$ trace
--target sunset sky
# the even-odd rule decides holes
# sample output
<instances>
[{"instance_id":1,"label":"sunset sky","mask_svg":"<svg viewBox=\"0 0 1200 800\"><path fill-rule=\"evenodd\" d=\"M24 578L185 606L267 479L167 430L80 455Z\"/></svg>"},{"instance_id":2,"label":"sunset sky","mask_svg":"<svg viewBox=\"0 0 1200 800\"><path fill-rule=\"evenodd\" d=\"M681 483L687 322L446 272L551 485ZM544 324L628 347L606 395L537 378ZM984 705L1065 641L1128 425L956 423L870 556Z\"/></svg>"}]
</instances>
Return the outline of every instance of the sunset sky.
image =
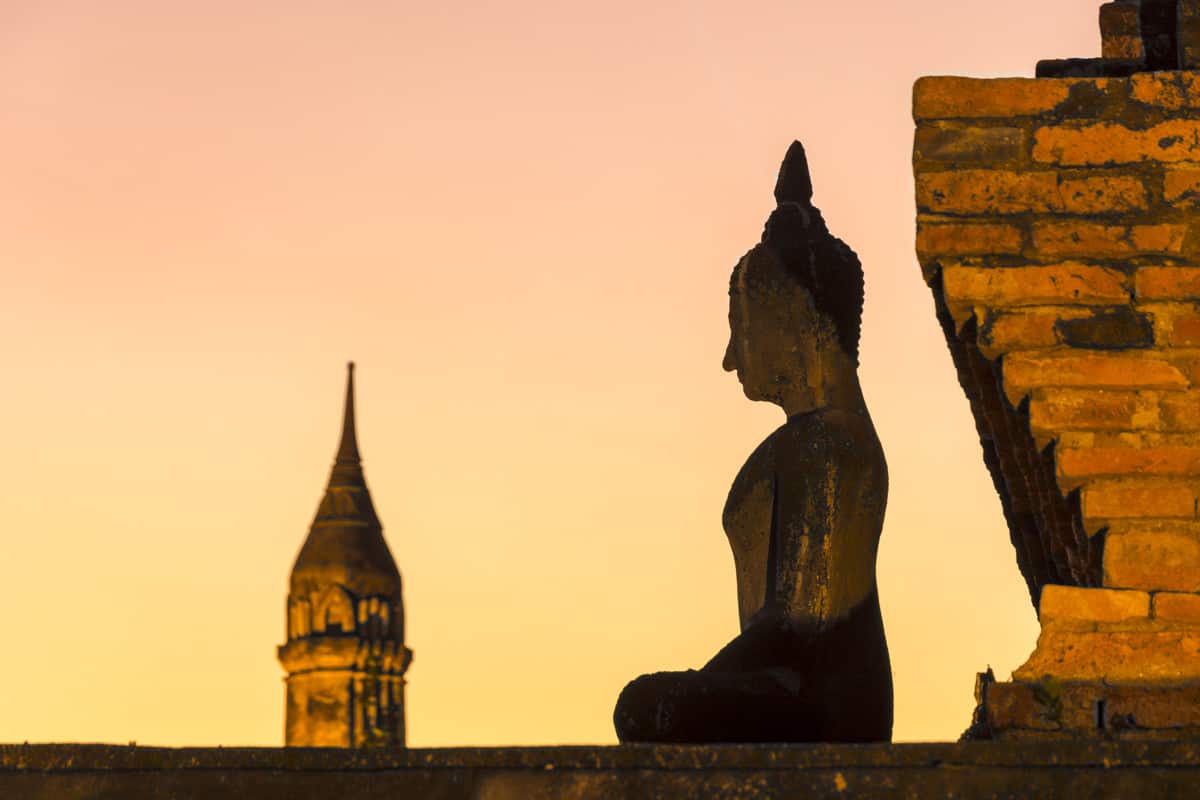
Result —
<instances>
[{"instance_id":1,"label":"sunset sky","mask_svg":"<svg viewBox=\"0 0 1200 800\"><path fill-rule=\"evenodd\" d=\"M750 451L784 419L776 406L750 403L723 369L729 269L760 237L779 163L793 138L806 143L819 205L832 231L859 252L867 278L861 380L890 465L891 493L877 571L895 678L897 740L955 739L970 721L974 675L991 664L1002 679L1032 651L1038 627L914 251L911 84L921 74L1030 75L1038 58L1099 55L1098 0L765 2L444 2L20 0L0 4L0 344L3 349L0 605L8 611L0 673L0 741L98 741L172 745L281 745L284 690L274 648L284 639L286 578L319 501L336 448L346 360L357 361L359 439L368 481L405 583L409 646L416 652L407 690L409 745L614 743L611 708L622 685L641 672L699 666L738 632L733 563L719 520L730 482Z\"/></svg>"}]
</instances>

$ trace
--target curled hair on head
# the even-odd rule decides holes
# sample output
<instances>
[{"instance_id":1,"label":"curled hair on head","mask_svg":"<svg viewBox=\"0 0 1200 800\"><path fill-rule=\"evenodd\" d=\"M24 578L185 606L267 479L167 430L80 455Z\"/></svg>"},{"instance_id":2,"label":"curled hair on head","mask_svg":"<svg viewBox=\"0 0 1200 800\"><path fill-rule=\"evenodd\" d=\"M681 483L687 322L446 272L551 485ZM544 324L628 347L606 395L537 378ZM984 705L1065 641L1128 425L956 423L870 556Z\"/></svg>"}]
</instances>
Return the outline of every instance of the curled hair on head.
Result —
<instances>
[{"instance_id":1,"label":"curled hair on head","mask_svg":"<svg viewBox=\"0 0 1200 800\"><path fill-rule=\"evenodd\" d=\"M857 364L864 293L863 271L858 257L850 247L829 232L819 210L811 204L811 182L803 147L794 141L783 163L776 189L777 206L766 223L761 242L774 250L789 273L811 294L816 308L833 322L843 351Z\"/></svg>"}]
</instances>

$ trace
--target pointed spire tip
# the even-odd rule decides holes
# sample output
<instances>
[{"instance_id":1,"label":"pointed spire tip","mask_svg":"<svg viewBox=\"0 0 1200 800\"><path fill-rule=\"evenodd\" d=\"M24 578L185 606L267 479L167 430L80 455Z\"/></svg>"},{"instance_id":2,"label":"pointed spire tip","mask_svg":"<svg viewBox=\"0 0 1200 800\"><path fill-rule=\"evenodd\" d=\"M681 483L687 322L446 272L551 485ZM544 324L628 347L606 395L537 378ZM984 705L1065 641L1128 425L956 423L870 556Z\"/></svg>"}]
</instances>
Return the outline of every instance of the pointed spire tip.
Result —
<instances>
[{"instance_id":1,"label":"pointed spire tip","mask_svg":"<svg viewBox=\"0 0 1200 800\"><path fill-rule=\"evenodd\" d=\"M345 465L355 465L356 470L360 459L356 438L355 419L354 368L354 362L350 361L348 366L341 438L334 463Z\"/></svg>"}]
</instances>

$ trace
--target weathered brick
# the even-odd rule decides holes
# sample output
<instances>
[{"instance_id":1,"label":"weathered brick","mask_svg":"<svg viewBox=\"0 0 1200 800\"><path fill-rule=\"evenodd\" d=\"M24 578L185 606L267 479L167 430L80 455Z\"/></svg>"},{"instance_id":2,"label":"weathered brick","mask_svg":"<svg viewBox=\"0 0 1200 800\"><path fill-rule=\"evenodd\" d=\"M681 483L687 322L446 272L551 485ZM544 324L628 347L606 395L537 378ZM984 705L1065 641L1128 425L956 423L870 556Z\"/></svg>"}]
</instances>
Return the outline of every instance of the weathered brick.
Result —
<instances>
[{"instance_id":1,"label":"weathered brick","mask_svg":"<svg viewBox=\"0 0 1200 800\"><path fill-rule=\"evenodd\" d=\"M947 171L917 173L916 190L918 207L924 211L949 214L1007 214L1031 212L1046 213L1064 212L1085 214L1126 211L1146 207L1146 189L1139 179L1127 176L1073 178L1060 181L1056 172L1016 172L1009 170L981 169L960 169Z\"/></svg>"},{"instance_id":2,"label":"weathered brick","mask_svg":"<svg viewBox=\"0 0 1200 800\"><path fill-rule=\"evenodd\" d=\"M1127 275L1119 271L1101 267L1068 263L1052 266L1001 267L991 268L947 264L943 270L943 287L948 302L957 303L965 302L1001 306L1041 305L1059 303L1102 305L1128 302L1130 298Z\"/></svg>"},{"instance_id":3,"label":"weathered brick","mask_svg":"<svg viewBox=\"0 0 1200 800\"><path fill-rule=\"evenodd\" d=\"M1171 111L1189 108L1200 107L1200 83L1195 75L1185 72L1148 72L1138 73L1130 77L1131 97L1137 102L1154 106Z\"/></svg>"},{"instance_id":4,"label":"weathered brick","mask_svg":"<svg viewBox=\"0 0 1200 800\"><path fill-rule=\"evenodd\" d=\"M1043 431L1034 429L1036 443L1039 450L1043 449L1048 443L1055 441L1062 446L1083 447L1089 447L1096 446L1097 438L1106 435L1102 432L1086 431L1056 431L1051 435L1047 435L1047 431Z\"/></svg>"},{"instance_id":5,"label":"weathered brick","mask_svg":"<svg viewBox=\"0 0 1200 800\"><path fill-rule=\"evenodd\" d=\"M1041 114L1052 110L1067 99L1072 80L1029 79L1019 78L983 79L956 77L924 77L917 80L914 86L913 105L914 119L976 118L997 117L1005 118Z\"/></svg>"},{"instance_id":6,"label":"weathered brick","mask_svg":"<svg viewBox=\"0 0 1200 800\"><path fill-rule=\"evenodd\" d=\"M1019 226L1004 224L972 224L919 222L916 239L918 255L922 257L935 256L953 256L999 254L1018 254L1022 247L1022 234Z\"/></svg>"},{"instance_id":7,"label":"weathered brick","mask_svg":"<svg viewBox=\"0 0 1200 800\"><path fill-rule=\"evenodd\" d=\"M1050 692L1046 686L1032 683L997 683L988 687L986 701L993 732L1005 738L1005 728L1020 734L1030 730L1055 730L1060 741L1065 736L1086 738L1110 734L1122 736L1123 724L1135 719L1137 737L1157 736L1165 739L1182 738L1184 730L1200 728L1200 684L1190 681L1110 683L1106 681L1072 681L1056 683ZM1097 732L1097 713L1101 699L1104 703L1105 732ZM1001 687L1006 687L1005 692L996 692ZM994 695L1001 702L993 702Z\"/></svg>"},{"instance_id":8,"label":"weathered brick","mask_svg":"<svg viewBox=\"0 0 1200 800\"><path fill-rule=\"evenodd\" d=\"M1146 618L1150 612L1150 595L1143 591L1087 588L1049 584L1042 588L1039 603L1039 619L1043 626L1060 621L1076 620L1098 622L1117 622L1129 619Z\"/></svg>"},{"instance_id":9,"label":"weathered brick","mask_svg":"<svg viewBox=\"0 0 1200 800\"><path fill-rule=\"evenodd\" d=\"M1186 224L1109 225L1086 222L1044 222L1033 225L1033 246L1040 254L1050 257L1120 258L1139 255L1178 254L1182 252L1187 230Z\"/></svg>"},{"instance_id":10,"label":"weathered brick","mask_svg":"<svg viewBox=\"0 0 1200 800\"><path fill-rule=\"evenodd\" d=\"M1132 685L1104 685L1102 697L1105 698L1110 730L1118 728L1118 720L1134 719L1140 730L1155 729L1168 738L1178 738L1182 729L1200 729L1200 687L1194 682L1176 684L1171 681L1158 684L1140 681ZM1091 712L1091 729L1095 727L1096 700L1101 698L1094 696L1085 699L1086 704L1080 709ZM1080 727L1088 724L1085 717Z\"/></svg>"},{"instance_id":11,"label":"weathered brick","mask_svg":"<svg viewBox=\"0 0 1200 800\"><path fill-rule=\"evenodd\" d=\"M1191 593L1156 592L1153 596L1153 616L1158 619L1169 621L1200 622L1200 595Z\"/></svg>"},{"instance_id":12,"label":"weathered brick","mask_svg":"<svg viewBox=\"0 0 1200 800\"><path fill-rule=\"evenodd\" d=\"M1168 169L1164 174L1163 197L1169 202L1189 206L1195 205L1197 198L1200 198L1200 169L1193 167L1188 168Z\"/></svg>"},{"instance_id":13,"label":"weathered brick","mask_svg":"<svg viewBox=\"0 0 1200 800\"><path fill-rule=\"evenodd\" d=\"M1167 355L1171 363L1184 374L1192 386L1200 386L1200 355L1189 349L1165 349L1161 352Z\"/></svg>"},{"instance_id":14,"label":"weathered brick","mask_svg":"<svg viewBox=\"0 0 1200 800\"><path fill-rule=\"evenodd\" d=\"M1200 391L1189 391L1187 392L1164 394L1160 401L1161 424L1166 430L1181 431L1191 431L1200 430Z\"/></svg>"},{"instance_id":15,"label":"weathered brick","mask_svg":"<svg viewBox=\"0 0 1200 800\"><path fill-rule=\"evenodd\" d=\"M952 170L944 172L923 173L916 177L916 191L918 207L922 210L938 213L1000 214L1028 212L1048 212L1062 210L1063 202L1059 190L1057 173L1051 172L1021 173L1002 170Z\"/></svg>"},{"instance_id":16,"label":"weathered brick","mask_svg":"<svg viewBox=\"0 0 1200 800\"><path fill-rule=\"evenodd\" d=\"M1060 320L1056 325L1056 333L1064 344L1077 348L1103 350L1141 349L1151 347L1154 342L1153 322L1146 313L1136 311L1127 305L1098 310L1090 315L1068 320Z\"/></svg>"},{"instance_id":17,"label":"weathered brick","mask_svg":"<svg viewBox=\"0 0 1200 800\"><path fill-rule=\"evenodd\" d=\"M1085 311L1068 307L1042 308L1026 311L1008 311L990 315L980 332L980 344L985 356L994 358L1013 350L1038 349L1053 346L1059 342L1054 326L1064 316L1075 316Z\"/></svg>"},{"instance_id":18,"label":"weathered brick","mask_svg":"<svg viewBox=\"0 0 1200 800\"><path fill-rule=\"evenodd\" d=\"M1164 518L1191 519L1195 517L1196 507L1196 492L1189 483L1164 479L1155 481L1149 480L1133 483L1117 480L1113 481L1105 480L1092 482L1083 487L1082 494L1083 517L1093 520L1140 518Z\"/></svg>"},{"instance_id":19,"label":"weathered brick","mask_svg":"<svg viewBox=\"0 0 1200 800\"><path fill-rule=\"evenodd\" d=\"M1182 267L1141 267L1135 273L1135 294L1138 299L1151 300L1169 300L1173 299L1186 300L1200 299L1200 268Z\"/></svg>"},{"instance_id":20,"label":"weathered brick","mask_svg":"<svg viewBox=\"0 0 1200 800\"><path fill-rule=\"evenodd\" d=\"M1035 431L1092 430L1129 430L1133 428L1135 415L1138 408L1138 396L1136 392L1095 389L1069 389L1047 388L1035 390L1030 406L1031 424Z\"/></svg>"},{"instance_id":21,"label":"weathered brick","mask_svg":"<svg viewBox=\"0 0 1200 800\"><path fill-rule=\"evenodd\" d=\"M1102 38L1102 57L1107 59L1138 60L1142 57L1143 49L1142 39L1140 35L1126 35L1122 36L1106 36Z\"/></svg>"},{"instance_id":22,"label":"weathered brick","mask_svg":"<svg viewBox=\"0 0 1200 800\"><path fill-rule=\"evenodd\" d=\"M989 725L993 731L1011 729L1058 731L1061 727L1061 704L1056 704L1043 692L1039 692L1034 685L1015 683L995 683L988 686L986 701Z\"/></svg>"},{"instance_id":23,"label":"weathered brick","mask_svg":"<svg viewBox=\"0 0 1200 800\"><path fill-rule=\"evenodd\" d=\"M1200 592L1200 540L1193 535L1165 530L1125 531L1114 528L1106 537L1104 552L1104 586L1114 587L1185 592Z\"/></svg>"},{"instance_id":24,"label":"weathered brick","mask_svg":"<svg viewBox=\"0 0 1200 800\"><path fill-rule=\"evenodd\" d=\"M1195 70L1200 68L1200 4L1195 0L1179 0L1177 15L1176 33L1178 44L1179 65L1181 70Z\"/></svg>"},{"instance_id":25,"label":"weathered brick","mask_svg":"<svg viewBox=\"0 0 1200 800\"><path fill-rule=\"evenodd\" d=\"M915 140L916 172L922 171L922 162L991 164L1019 159L1026 152L1026 134L1022 129L1010 127L979 127L953 128L923 124L917 130Z\"/></svg>"},{"instance_id":26,"label":"weathered brick","mask_svg":"<svg viewBox=\"0 0 1200 800\"><path fill-rule=\"evenodd\" d=\"M1175 316L1172 320L1168 342L1173 346L1182 347L1191 347L1200 346L1200 314L1192 312Z\"/></svg>"},{"instance_id":27,"label":"weathered brick","mask_svg":"<svg viewBox=\"0 0 1200 800\"><path fill-rule=\"evenodd\" d=\"M1123 721L1136 720L1137 737L1152 735L1151 730L1163 738L1181 738L1183 730L1200 728L1200 686L1195 681L1158 683L1141 681L1122 684L1103 681L1070 681L1054 683L1052 690L1044 684L1025 682L989 684L984 698L991 730L999 738L1006 738L1013 733L1021 735L1031 731L1054 731L1056 738L1097 736L1098 701L1104 701L1106 731L1121 732Z\"/></svg>"},{"instance_id":28,"label":"weathered brick","mask_svg":"<svg viewBox=\"0 0 1200 800\"><path fill-rule=\"evenodd\" d=\"M1141 36L1141 26L1137 4L1124 0L1117 0L1117 2L1108 2L1103 4L1100 9L1099 17L1102 36ZM1126 56L1104 55L1103 58L1139 58L1140 56Z\"/></svg>"},{"instance_id":29,"label":"weathered brick","mask_svg":"<svg viewBox=\"0 0 1200 800\"><path fill-rule=\"evenodd\" d=\"M1182 372L1167 361L1127 353L1077 355L1072 353L1021 353L1006 355L1001 363L1006 392L1017 393L1017 400L1026 390L1036 387L1075 387L1101 389L1187 389L1188 381Z\"/></svg>"},{"instance_id":30,"label":"weathered brick","mask_svg":"<svg viewBox=\"0 0 1200 800\"><path fill-rule=\"evenodd\" d=\"M1117 212L1147 208L1147 192L1141 180L1127 176L1114 176L1110 177L1091 177L1075 179L1063 179L1060 188L1063 210L1069 213L1085 214L1092 213Z\"/></svg>"},{"instance_id":31,"label":"weathered brick","mask_svg":"<svg viewBox=\"0 0 1200 800\"><path fill-rule=\"evenodd\" d=\"M1072 448L1060 448L1056 454L1058 474L1061 478L1074 479L1104 476L1141 475L1195 475L1200 478L1200 448L1162 446L1138 449L1113 447L1099 447L1082 449Z\"/></svg>"},{"instance_id":32,"label":"weathered brick","mask_svg":"<svg viewBox=\"0 0 1200 800\"><path fill-rule=\"evenodd\" d=\"M1118 124L1106 122L1080 126L1049 126L1038 128L1034 134L1033 155L1034 161L1069 166L1075 166L1141 163L1145 161L1172 162L1200 159L1200 120L1176 120L1164 121L1145 130L1134 129Z\"/></svg>"},{"instance_id":33,"label":"weathered brick","mask_svg":"<svg viewBox=\"0 0 1200 800\"><path fill-rule=\"evenodd\" d=\"M1138 6L1127 3L1109 2L1100 7L1100 24L1102 44L1102 57L1106 59L1122 59L1139 60L1144 56L1139 21Z\"/></svg>"},{"instance_id":34,"label":"weathered brick","mask_svg":"<svg viewBox=\"0 0 1200 800\"><path fill-rule=\"evenodd\" d=\"M1185 629L1177 630L1134 632L1076 632L1052 626L1043 628L1035 651L1028 661L1013 672L1014 681L1037 681L1050 674L1060 681L1105 681L1113 684L1150 681L1171 682L1200 679L1200 631Z\"/></svg>"}]
</instances>

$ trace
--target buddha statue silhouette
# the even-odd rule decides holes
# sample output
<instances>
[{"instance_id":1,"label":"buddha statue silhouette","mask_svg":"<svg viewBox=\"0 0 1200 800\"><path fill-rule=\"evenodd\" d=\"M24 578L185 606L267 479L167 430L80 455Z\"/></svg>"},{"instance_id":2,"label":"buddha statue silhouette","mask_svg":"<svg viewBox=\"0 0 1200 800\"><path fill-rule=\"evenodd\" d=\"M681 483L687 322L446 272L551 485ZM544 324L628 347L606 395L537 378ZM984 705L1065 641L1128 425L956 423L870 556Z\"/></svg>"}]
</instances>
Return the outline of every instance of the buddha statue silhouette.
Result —
<instances>
[{"instance_id":1,"label":"buddha statue silhouette","mask_svg":"<svg viewBox=\"0 0 1200 800\"><path fill-rule=\"evenodd\" d=\"M734 266L730 289L730 339L723 368L736 372L747 397L780 405L788 419L753 451L732 484L722 521L734 555L741 633L699 670L646 674L627 684L617 703L613 720L622 742L859 742L891 740L892 680L876 585L875 564L887 496L887 465L864 401L856 370L863 292L862 269L853 251L830 233L811 200L812 188L803 147L795 141L786 155L775 191L777 207L768 220L762 240Z\"/></svg>"}]
</instances>

